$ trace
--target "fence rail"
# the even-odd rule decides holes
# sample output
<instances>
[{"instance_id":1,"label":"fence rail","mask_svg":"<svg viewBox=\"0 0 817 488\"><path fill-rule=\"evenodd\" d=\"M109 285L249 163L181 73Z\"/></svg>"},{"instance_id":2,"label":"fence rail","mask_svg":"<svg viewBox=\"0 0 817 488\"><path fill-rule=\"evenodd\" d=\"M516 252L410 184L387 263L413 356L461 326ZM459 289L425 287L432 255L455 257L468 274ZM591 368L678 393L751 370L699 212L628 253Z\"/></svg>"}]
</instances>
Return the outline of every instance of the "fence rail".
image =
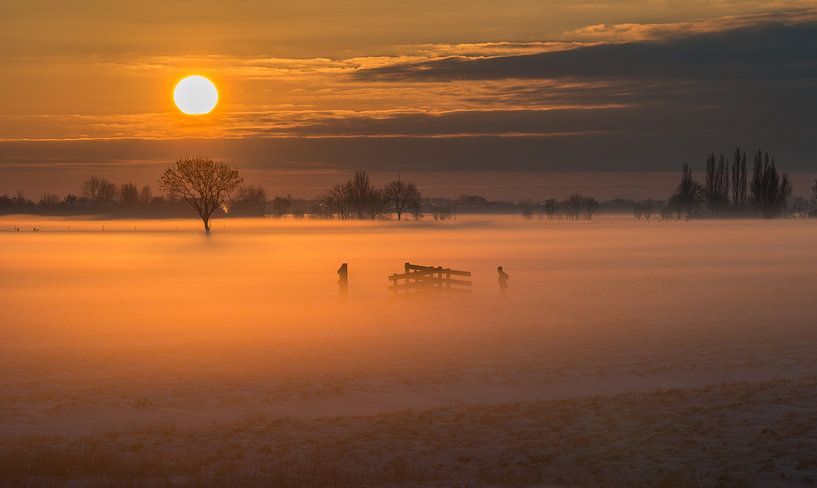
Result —
<instances>
[{"instance_id":1,"label":"fence rail","mask_svg":"<svg viewBox=\"0 0 817 488\"><path fill-rule=\"evenodd\" d=\"M472 272L432 266L425 266L408 263L404 263L404 273L391 274L388 278L391 283L389 289L396 294L401 292L408 293L453 293L466 294L472 292L468 287L472 286L471 279L463 279L451 278L453 276L470 278Z\"/></svg>"}]
</instances>

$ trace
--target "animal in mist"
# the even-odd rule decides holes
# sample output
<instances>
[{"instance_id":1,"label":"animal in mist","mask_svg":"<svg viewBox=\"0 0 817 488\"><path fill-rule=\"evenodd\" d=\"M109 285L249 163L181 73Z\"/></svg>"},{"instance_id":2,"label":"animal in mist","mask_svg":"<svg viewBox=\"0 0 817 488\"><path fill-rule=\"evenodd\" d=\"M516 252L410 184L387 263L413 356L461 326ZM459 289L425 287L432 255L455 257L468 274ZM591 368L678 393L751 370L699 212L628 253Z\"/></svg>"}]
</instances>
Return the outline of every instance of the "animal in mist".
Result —
<instances>
[{"instance_id":1,"label":"animal in mist","mask_svg":"<svg viewBox=\"0 0 817 488\"><path fill-rule=\"evenodd\" d=\"M175 167L167 169L159 181L161 187L172 198L180 198L187 202L198 214L203 222L205 233L210 234L210 227L209 220L215 210L222 208L229 200L230 194L241 186L243 179L239 176L238 171L233 169L226 163L206 158L184 158L177 160Z\"/></svg>"},{"instance_id":2,"label":"animal in mist","mask_svg":"<svg viewBox=\"0 0 817 488\"><path fill-rule=\"evenodd\" d=\"M507 298L509 274L504 271L502 266L497 267L498 280L500 295L501 298Z\"/></svg>"}]
</instances>

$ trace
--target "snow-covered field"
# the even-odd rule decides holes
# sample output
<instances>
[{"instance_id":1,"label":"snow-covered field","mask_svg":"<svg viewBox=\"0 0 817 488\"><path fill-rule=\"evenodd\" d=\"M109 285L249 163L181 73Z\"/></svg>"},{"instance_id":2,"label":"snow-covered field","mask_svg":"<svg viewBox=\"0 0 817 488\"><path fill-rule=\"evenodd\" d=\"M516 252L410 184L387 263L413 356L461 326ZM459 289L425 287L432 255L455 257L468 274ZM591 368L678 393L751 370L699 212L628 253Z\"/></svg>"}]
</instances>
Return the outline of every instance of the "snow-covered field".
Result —
<instances>
[{"instance_id":1,"label":"snow-covered field","mask_svg":"<svg viewBox=\"0 0 817 488\"><path fill-rule=\"evenodd\" d=\"M195 221L73 220L13 216L0 218L0 484L74 480L95 484L156 484L171 477L178 484L264 484L294 486L452 485L485 486L638 485L694 486L759 484L806 485L817 482L817 301L814 296L817 267L817 224L806 220L762 221L638 222L626 217L604 216L582 223L474 215L444 222L355 222L259 219L218 221L208 239ZM392 298L386 276L401 271L404 261L473 271L472 296ZM346 304L338 301L335 271L342 262L349 263L350 295ZM501 301L495 273L500 264L511 275L509 297Z\"/></svg>"}]
</instances>

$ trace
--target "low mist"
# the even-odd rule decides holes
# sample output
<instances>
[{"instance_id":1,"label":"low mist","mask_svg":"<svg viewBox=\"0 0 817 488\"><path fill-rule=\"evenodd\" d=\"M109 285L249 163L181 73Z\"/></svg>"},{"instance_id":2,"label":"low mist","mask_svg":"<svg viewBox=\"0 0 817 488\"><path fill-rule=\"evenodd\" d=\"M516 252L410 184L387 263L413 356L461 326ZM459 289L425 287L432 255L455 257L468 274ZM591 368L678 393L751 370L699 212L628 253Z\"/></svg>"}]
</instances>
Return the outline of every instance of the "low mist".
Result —
<instances>
[{"instance_id":1,"label":"low mist","mask_svg":"<svg viewBox=\"0 0 817 488\"><path fill-rule=\"evenodd\" d=\"M0 428L8 432L83 432L169 421L179 425L224 422L256 414L304 416L362 414L449 404L575 397L661 387L687 387L719 381L767 378L794 368L817 372L812 356L817 310L810 286L817 270L817 229L806 220L754 221L637 222L625 217L603 217L591 222L566 222L506 217L468 217L446 222L369 222L257 219L214 220L212 235L205 237L196 221L117 221L46 219L3 217L0 228L21 230L0 233L0 311L0 348L5 363L0 382L8 415ZM387 276L402 271L405 262L471 271L473 282L471 295L392 295ZM341 263L349 263L349 297L340 301L336 273ZM496 267L501 265L510 276L507 299L500 297ZM133 408L142 401L151 408Z\"/></svg>"}]
</instances>

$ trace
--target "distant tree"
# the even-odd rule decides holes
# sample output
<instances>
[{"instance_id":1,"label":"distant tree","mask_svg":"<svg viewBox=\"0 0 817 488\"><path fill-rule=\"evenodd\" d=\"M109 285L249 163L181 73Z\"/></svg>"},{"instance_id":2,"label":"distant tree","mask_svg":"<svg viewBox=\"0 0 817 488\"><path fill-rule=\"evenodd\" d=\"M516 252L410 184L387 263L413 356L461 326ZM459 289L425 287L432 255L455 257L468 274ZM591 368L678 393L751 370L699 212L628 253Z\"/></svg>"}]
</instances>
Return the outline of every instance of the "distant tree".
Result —
<instances>
[{"instance_id":1,"label":"distant tree","mask_svg":"<svg viewBox=\"0 0 817 488\"><path fill-rule=\"evenodd\" d=\"M451 205L432 205L432 216L435 221L443 221L451 218L453 211Z\"/></svg>"},{"instance_id":2,"label":"distant tree","mask_svg":"<svg viewBox=\"0 0 817 488\"><path fill-rule=\"evenodd\" d=\"M600 206L598 201L595 198L587 196L583 196L581 202L583 212L586 219L591 220L598 211Z\"/></svg>"},{"instance_id":3,"label":"distant tree","mask_svg":"<svg viewBox=\"0 0 817 488\"><path fill-rule=\"evenodd\" d=\"M56 195L47 191L46 193L43 193L37 205L41 208L48 209L53 209L58 207L61 202L60 198Z\"/></svg>"},{"instance_id":4,"label":"distant tree","mask_svg":"<svg viewBox=\"0 0 817 488\"><path fill-rule=\"evenodd\" d=\"M564 210L568 220L577 220L581 218L590 220L597 212L600 206L597 200L592 197L586 196L579 194L572 194L561 204Z\"/></svg>"},{"instance_id":5,"label":"distant tree","mask_svg":"<svg viewBox=\"0 0 817 488\"><path fill-rule=\"evenodd\" d=\"M326 196L321 199L321 205L329 214L333 214L343 219L354 217L359 218L375 218L383 212L384 205L383 192L373 186L366 171L356 171L352 179L341 185L336 185L330 189Z\"/></svg>"},{"instance_id":6,"label":"distant tree","mask_svg":"<svg viewBox=\"0 0 817 488\"><path fill-rule=\"evenodd\" d=\"M732 196L732 201L735 207L739 209L744 206L747 198L747 181L746 158L746 153L737 148L733 156L731 174Z\"/></svg>"},{"instance_id":7,"label":"distant tree","mask_svg":"<svg viewBox=\"0 0 817 488\"><path fill-rule=\"evenodd\" d=\"M421 195L413 182L404 183L399 176L398 179L390 182L385 187L383 193L383 197L388 209L394 212L397 216L399 222L404 212L409 212L416 216L420 215L420 205Z\"/></svg>"},{"instance_id":8,"label":"distant tree","mask_svg":"<svg viewBox=\"0 0 817 488\"><path fill-rule=\"evenodd\" d=\"M81 189L82 195L95 205L103 205L112 203L115 200L117 191L115 184L104 178L100 177L92 177L83 182Z\"/></svg>"},{"instance_id":9,"label":"distant tree","mask_svg":"<svg viewBox=\"0 0 817 488\"><path fill-rule=\"evenodd\" d=\"M752 202L760 216L764 218L773 218L784 214L787 210L792 191L790 179L787 173L779 173L776 168L775 160L766 153L758 150L755 155L753 169L753 173L750 188Z\"/></svg>"},{"instance_id":10,"label":"distant tree","mask_svg":"<svg viewBox=\"0 0 817 488\"><path fill-rule=\"evenodd\" d=\"M643 211L643 215L646 220L650 220L654 214L656 206L656 202L652 199L646 199L641 202Z\"/></svg>"},{"instance_id":11,"label":"distant tree","mask_svg":"<svg viewBox=\"0 0 817 488\"><path fill-rule=\"evenodd\" d=\"M812 187L813 198L816 202L817 200L817 179L815 179L815 181Z\"/></svg>"},{"instance_id":12,"label":"distant tree","mask_svg":"<svg viewBox=\"0 0 817 488\"><path fill-rule=\"evenodd\" d=\"M546 214L549 219L554 219L559 210L559 202L555 199L551 198L543 201L543 205Z\"/></svg>"},{"instance_id":13,"label":"distant tree","mask_svg":"<svg viewBox=\"0 0 817 488\"><path fill-rule=\"evenodd\" d=\"M656 202L652 199L647 199L639 201L633 201L633 213L635 218L639 220L643 218L649 221L653 215L655 211L656 206Z\"/></svg>"},{"instance_id":14,"label":"distant tree","mask_svg":"<svg viewBox=\"0 0 817 488\"><path fill-rule=\"evenodd\" d=\"M580 216L583 205L583 196L579 194L572 194L561 204L564 209L568 220L577 220Z\"/></svg>"},{"instance_id":15,"label":"distant tree","mask_svg":"<svg viewBox=\"0 0 817 488\"><path fill-rule=\"evenodd\" d=\"M808 217L810 209L810 203L809 199L799 196L793 197L789 206L786 213L800 217Z\"/></svg>"},{"instance_id":16,"label":"distant tree","mask_svg":"<svg viewBox=\"0 0 817 488\"><path fill-rule=\"evenodd\" d=\"M293 204L293 199L289 194L285 197L277 196L273 198L272 204L274 211L275 216L282 217L288 214Z\"/></svg>"},{"instance_id":17,"label":"distant tree","mask_svg":"<svg viewBox=\"0 0 817 488\"><path fill-rule=\"evenodd\" d=\"M641 220L644 214L642 201L634 201L633 204L633 215L636 220Z\"/></svg>"},{"instance_id":18,"label":"distant tree","mask_svg":"<svg viewBox=\"0 0 817 488\"><path fill-rule=\"evenodd\" d=\"M139 202L139 191L137 187L132 183L124 183L126 184L121 184L118 190L118 201L121 206L126 207L132 207L136 206Z\"/></svg>"},{"instance_id":19,"label":"distant tree","mask_svg":"<svg viewBox=\"0 0 817 488\"><path fill-rule=\"evenodd\" d=\"M198 214L202 220L206 234L210 232L209 221L213 213L229 199L231 193L240 187L243 182L237 171L224 162L214 161L208 158L182 158L177 161L174 167L167 169L160 179L160 187L172 198L180 198L187 202Z\"/></svg>"},{"instance_id":20,"label":"distant tree","mask_svg":"<svg viewBox=\"0 0 817 488\"><path fill-rule=\"evenodd\" d=\"M153 200L153 195L151 187L147 185L142 187L139 193L139 203L143 205L149 205Z\"/></svg>"},{"instance_id":21,"label":"distant tree","mask_svg":"<svg viewBox=\"0 0 817 488\"><path fill-rule=\"evenodd\" d=\"M383 212L383 194L381 190L376 189L370 181L369 174L365 171L357 171L349 182L346 183L346 195L348 199L349 207L358 218L374 218Z\"/></svg>"},{"instance_id":22,"label":"distant tree","mask_svg":"<svg viewBox=\"0 0 817 488\"><path fill-rule=\"evenodd\" d=\"M328 215L334 214L338 216L338 218L345 219L352 217L348 206L348 199L346 195L346 185L334 185L321 200L320 208L324 209Z\"/></svg>"},{"instance_id":23,"label":"distant tree","mask_svg":"<svg viewBox=\"0 0 817 488\"><path fill-rule=\"evenodd\" d=\"M231 200L231 212L237 215L253 215L255 216L264 215L266 206L266 194L264 189L259 186L248 185L239 187L234 198Z\"/></svg>"},{"instance_id":24,"label":"distant tree","mask_svg":"<svg viewBox=\"0 0 817 488\"><path fill-rule=\"evenodd\" d=\"M454 205L458 208L473 209L484 208L488 206L488 201L484 197L477 195L462 195L454 201Z\"/></svg>"},{"instance_id":25,"label":"distant tree","mask_svg":"<svg viewBox=\"0 0 817 488\"><path fill-rule=\"evenodd\" d=\"M533 217L535 205L530 199L521 199L517 204L520 210L522 217L529 219Z\"/></svg>"},{"instance_id":26,"label":"distant tree","mask_svg":"<svg viewBox=\"0 0 817 488\"><path fill-rule=\"evenodd\" d=\"M707 160L706 169L705 191L707 204L711 214L714 217L722 217L727 208L729 203L729 173L725 157L722 153L717 162L713 152Z\"/></svg>"},{"instance_id":27,"label":"distant tree","mask_svg":"<svg viewBox=\"0 0 817 488\"><path fill-rule=\"evenodd\" d=\"M594 198L585 196L580 194L570 194L566 200L562 202L560 206L563 210L567 219L570 220L577 220L581 218L591 219L598 210L599 204Z\"/></svg>"},{"instance_id":28,"label":"distant tree","mask_svg":"<svg viewBox=\"0 0 817 488\"><path fill-rule=\"evenodd\" d=\"M680 217L690 218L696 215L700 211L701 204L705 197L705 190L699 183L694 180L691 168L685 163L682 170L682 179L675 191L670 198L668 204L668 213L673 213Z\"/></svg>"}]
</instances>

